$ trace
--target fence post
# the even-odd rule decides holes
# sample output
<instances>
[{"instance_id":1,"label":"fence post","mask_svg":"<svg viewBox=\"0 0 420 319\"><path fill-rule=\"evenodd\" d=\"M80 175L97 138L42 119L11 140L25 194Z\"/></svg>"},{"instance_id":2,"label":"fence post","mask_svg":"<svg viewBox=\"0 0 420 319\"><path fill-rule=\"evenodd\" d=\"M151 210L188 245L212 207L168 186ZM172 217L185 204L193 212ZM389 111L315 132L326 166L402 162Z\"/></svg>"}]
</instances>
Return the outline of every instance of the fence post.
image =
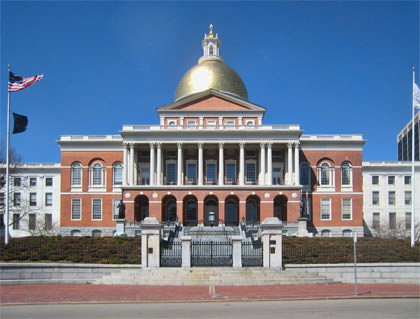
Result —
<instances>
[{"instance_id":1,"label":"fence post","mask_svg":"<svg viewBox=\"0 0 420 319\"><path fill-rule=\"evenodd\" d=\"M261 239L263 246L263 268L282 268L282 231L283 225L277 217L267 217L261 224Z\"/></svg>"},{"instance_id":2,"label":"fence post","mask_svg":"<svg viewBox=\"0 0 420 319\"><path fill-rule=\"evenodd\" d=\"M158 220L154 217L147 217L141 222L142 238L142 249L141 253L142 255L141 262L143 268L158 268L160 265L160 235L161 225Z\"/></svg>"},{"instance_id":3,"label":"fence post","mask_svg":"<svg viewBox=\"0 0 420 319\"><path fill-rule=\"evenodd\" d=\"M241 268L242 266L242 256L241 249L242 237L239 235L234 235L236 236L232 236L232 243L233 247L232 248L233 268Z\"/></svg>"},{"instance_id":4,"label":"fence post","mask_svg":"<svg viewBox=\"0 0 420 319\"><path fill-rule=\"evenodd\" d=\"M182 246L182 267L190 268L191 266L191 236L181 236Z\"/></svg>"}]
</instances>

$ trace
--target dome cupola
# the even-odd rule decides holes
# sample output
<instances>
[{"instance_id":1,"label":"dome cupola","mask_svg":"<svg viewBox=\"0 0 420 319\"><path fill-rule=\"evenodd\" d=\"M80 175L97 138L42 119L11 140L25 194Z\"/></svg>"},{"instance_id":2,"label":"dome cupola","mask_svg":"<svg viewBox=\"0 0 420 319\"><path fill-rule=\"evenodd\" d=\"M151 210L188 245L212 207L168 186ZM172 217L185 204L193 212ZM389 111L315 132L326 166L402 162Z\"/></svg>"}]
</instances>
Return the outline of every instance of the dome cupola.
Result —
<instances>
[{"instance_id":1,"label":"dome cupola","mask_svg":"<svg viewBox=\"0 0 420 319\"><path fill-rule=\"evenodd\" d=\"M208 34L205 34L202 44L203 52L203 56L199 59L198 64L187 71L178 84L175 94L175 102L190 95L210 89L212 89L238 97L245 100L248 100L248 94L244 83L238 74L231 68L225 64L223 59L219 56L219 51L221 43L217 34L213 33L213 25L210 25L210 30Z\"/></svg>"}]
</instances>

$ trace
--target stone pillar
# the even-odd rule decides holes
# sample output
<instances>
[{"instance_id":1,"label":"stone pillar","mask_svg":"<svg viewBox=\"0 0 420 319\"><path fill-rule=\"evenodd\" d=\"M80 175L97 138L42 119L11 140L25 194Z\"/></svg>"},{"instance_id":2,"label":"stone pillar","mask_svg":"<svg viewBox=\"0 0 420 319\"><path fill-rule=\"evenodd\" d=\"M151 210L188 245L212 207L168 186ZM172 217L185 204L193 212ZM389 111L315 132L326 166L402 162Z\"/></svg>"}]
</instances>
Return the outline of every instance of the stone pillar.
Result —
<instances>
[{"instance_id":1,"label":"stone pillar","mask_svg":"<svg viewBox=\"0 0 420 319\"><path fill-rule=\"evenodd\" d=\"M233 268L241 268L242 266L242 260L241 247L242 237L239 235L235 235L233 236L232 237L232 252L233 264Z\"/></svg>"},{"instance_id":2,"label":"stone pillar","mask_svg":"<svg viewBox=\"0 0 420 319\"><path fill-rule=\"evenodd\" d=\"M123 174L123 183L124 185L128 185L128 171L127 171L129 166L128 159L128 145L125 144L123 150L124 161Z\"/></svg>"},{"instance_id":3,"label":"stone pillar","mask_svg":"<svg viewBox=\"0 0 420 319\"><path fill-rule=\"evenodd\" d=\"M161 225L157 219L153 217L147 217L141 222L142 238L142 251L141 249L142 258L141 260L143 268L159 268L160 264L160 235Z\"/></svg>"},{"instance_id":4,"label":"stone pillar","mask_svg":"<svg viewBox=\"0 0 420 319\"><path fill-rule=\"evenodd\" d=\"M266 165L265 143L261 143L260 146L260 165L259 184L261 185L265 185L266 174L265 163Z\"/></svg>"},{"instance_id":5,"label":"stone pillar","mask_svg":"<svg viewBox=\"0 0 420 319\"><path fill-rule=\"evenodd\" d=\"M203 185L203 148L203 143L198 143L198 185Z\"/></svg>"},{"instance_id":6,"label":"stone pillar","mask_svg":"<svg viewBox=\"0 0 420 319\"><path fill-rule=\"evenodd\" d=\"M263 268L282 268L282 229L283 225L277 217L269 217L264 220L261 224L261 239L263 246Z\"/></svg>"},{"instance_id":7,"label":"stone pillar","mask_svg":"<svg viewBox=\"0 0 420 319\"><path fill-rule=\"evenodd\" d=\"M191 266L191 236L181 236L182 246L182 267L190 268Z\"/></svg>"},{"instance_id":8,"label":"stone pillar","mask_svg":"<svg viewBox=\"0 0 420 319\"><path fill-rule=\"evenodd\" d=\"M150 185L155 185L155 145L154 143L150 143L150 180Z\"/></svg>"},{"instance_id":9,"label":"stone pillar","mask_svg":"<svg viewBox=\"0 0 420 319\"><path fill-rule=\"evenodd\" d=\"M295 160L294 167L295 172L294 177L294 183L295 185L299 185L300 181L300 177L299 156L299 142L294 144L295 149L294 160Z\"/></svg>"},{"instance_id":10,"label":"stone pillar","mask_svg":"<svg viewBox=\"0 0 420 319\"><path fill-rule=\"evenodd\" d=\"M239 185L244 185L244 174L245 160L244 143L240 143L239 146L240 146L239 165Z\"/></svg>"},{"instance_id":11,"label":"stone pillar","mask_svg":"<svg viewBox=\"0 0 420 319\"><path fill-rule=\"evenodd\" d=\"M267 143L267 178L266 185L272 185L272 143Z\"/></svg>"},{"instance_id":12,"label":"stone pillar","mask_svg":"<svg viewBox=\"0 0 420 319\"><path fill-rule=\"evenodd\" d=\"M182 143L177 143L177 151L178 149L177 156L177 185L179 186L184 184L183 181L183 156Z\"/></svg>"},{"instance_id":13,"label":"stone pillar","mask_svg":"<svg viewBox=\"0 0 420 319\"><path fill-rule=\"evenodd\" d=\"M224 185L224 145L223 143L219 143L219 185Z\"/></svg>"},{"instance_id":14,"label":"stone pillar","mask_svg":"<svg viewBox=\"0 0 420 319\"><path fill-rule=\"evenodd\" d=\"M287 165L288 163L287 172L287 185L291 185L292 183L292 161L293 157L292 150L292 143L288 143L288 149L287 156L288 160Z\"/></svg>"},{"instance_id":15,"label":"stone pillar","mask_svg":"<svg viewBox=\"0 0 420 319\"><path fill-rule=\"evenodd\" d=\"M162 175L161 171L162 163L162 158L161 143L157 143L157 164L156 181L156 185L158 185L158 186L162 184Z\"/></svg>"},{"instance_id":16,"label":"stone pillar","mask_svg":"<svg viewBox=\"0 0 420 319\"><path fill-rule=\"evenodd\" d=\"M129 166L130 174L130 178L129 176L130 181L130 185L134 185L134 168L135 164L134 157L134 144L130 144L130 168Z\"/></svg>"}]
</instances>

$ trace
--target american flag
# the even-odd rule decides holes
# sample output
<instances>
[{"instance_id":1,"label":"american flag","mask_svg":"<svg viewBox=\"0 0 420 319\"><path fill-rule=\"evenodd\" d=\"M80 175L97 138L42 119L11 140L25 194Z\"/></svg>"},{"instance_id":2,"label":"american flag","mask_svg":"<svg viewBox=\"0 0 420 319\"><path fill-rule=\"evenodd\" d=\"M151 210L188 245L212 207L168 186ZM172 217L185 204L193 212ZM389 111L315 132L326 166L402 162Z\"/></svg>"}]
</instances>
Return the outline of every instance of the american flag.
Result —
<instances>
[{"instance_id":1,"label":"american flag","mask_svg":"<svg viewBox=\"0 0 420 319\"><path fill-rule=\"evenodd\" d=\"M16 75L11 72L9 72L9 76L8 91L10 92L14 92L22 90L37 82L38 81L43 78L43 74L39 75L31 76L33 77L23 78L22 76Z\"/></svg>"}]
</instances>

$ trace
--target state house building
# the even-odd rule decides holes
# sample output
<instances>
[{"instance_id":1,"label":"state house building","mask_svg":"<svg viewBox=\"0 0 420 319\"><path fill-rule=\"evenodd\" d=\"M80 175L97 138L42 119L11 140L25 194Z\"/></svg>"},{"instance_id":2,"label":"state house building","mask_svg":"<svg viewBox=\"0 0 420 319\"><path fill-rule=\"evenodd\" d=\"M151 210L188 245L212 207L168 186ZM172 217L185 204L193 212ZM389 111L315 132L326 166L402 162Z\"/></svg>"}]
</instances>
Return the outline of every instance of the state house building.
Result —
<instances>
[{"instance_id":1,"label":"state house building","mask_svg":"<svg viewBox=\"0 0 420 319\"><path fill-rule=\"evenodd\" d=\"M124 125L118 135L81 135L61 136L58 142L61 152L61 234L66 235L108 236L114 234L120 199L125 202L127 227L136 227L146 216L155 217L163 222L177 221L185 227L209 225L208 212L216 213L216 226L234 226L244 222L257 224L268 217L277 217L284 223L283 234L299 236L298 223L304 221L304 234L307 230L315 236L350 236L354 231L363 236L362 152L365 141L361 135L304 135L299 125L264 125L265 108L249 101L246 86L238 74L226 64L219 54L220 41L212 26L202 41L203 55L195 66L186 72L176 88L174 101L157 109L160 122L155 125Z\"/></svg>"}]
</instances>

